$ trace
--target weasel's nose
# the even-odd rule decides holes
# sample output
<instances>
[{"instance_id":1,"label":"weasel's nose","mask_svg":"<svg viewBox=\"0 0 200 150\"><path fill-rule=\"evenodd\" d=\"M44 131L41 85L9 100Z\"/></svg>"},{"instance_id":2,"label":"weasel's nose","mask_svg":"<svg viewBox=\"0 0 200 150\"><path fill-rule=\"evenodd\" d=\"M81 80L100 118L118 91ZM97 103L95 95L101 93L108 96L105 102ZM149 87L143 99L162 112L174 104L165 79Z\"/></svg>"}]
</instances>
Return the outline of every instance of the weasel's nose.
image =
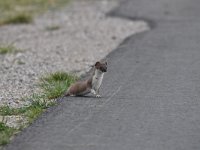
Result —
<instances>
[{"instance_id":1,"label":"weasel's nose","mask_svg":"<svg viewBox=\"0 0 200 150\"><path fill-rule=\"evenodd\" d=\"M99 69L103 72L107 72L107 67L100 67Z\"/></svg>"}]
</instances>

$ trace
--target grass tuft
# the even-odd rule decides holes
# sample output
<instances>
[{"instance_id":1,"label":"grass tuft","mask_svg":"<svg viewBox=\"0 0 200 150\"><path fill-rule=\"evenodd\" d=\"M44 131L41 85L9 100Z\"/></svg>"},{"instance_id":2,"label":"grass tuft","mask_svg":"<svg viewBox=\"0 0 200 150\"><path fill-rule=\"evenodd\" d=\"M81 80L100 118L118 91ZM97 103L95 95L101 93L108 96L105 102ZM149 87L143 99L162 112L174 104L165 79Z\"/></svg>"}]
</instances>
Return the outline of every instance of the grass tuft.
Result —
<instances>
[{"instance_id":1,"label":"grass tuft","mask_svg":"<svg viewBox=\"0 0 200 150\"><path fill-rule=\"evenodd\" d=\"M22 115L26 117L28 121L29 124L33 122L37 117L49 107L56 104L55 102L50 99L54 99L59 97L62 96L67 89L71 84L77 80L77 78L67 73L63 72L56 72L54 73L48 74L40 79L40 86L43 91L41 94L33 94L31 98L32 102L30 106L28 106L20 108L12 108L8 106L6 106L0 107L0 116L17 115ZM11 136L19 130L12 128L8 127L3 123L0 122L0 145L4 145L8 143ZM24 128L24 126L21 127Z\"/></svg>"},{"instance_id":2,"label":"grass tuft","mask_svg":"<svg viewBox=\"0 0 200 150\"><path fill-rule=\"evenodd\" d=\"M27 106L19 108L12 108L8 106L4 106L0 107L0 115L3 116L17 115L21 115L25 116L28 120L29 123L32 123L45 109L55 104L56 103L51 102L47 103L46 101L42 101L41 99L39 101L39 96L38 95L36 100L35 96L36 98L36 95L34 95L34 98L30 106ZM40 97L41 98L41 95Z\"/></svg>"},{"instance_id":3,"label":"grass tuft","mask_svg":"<svg viewBox=\"0 0 200 150\"><path fill-rule=\"evenodd\" d=\"M53 99L60 97L61 96L62 96L67 89L71 84L77 80L77 78L64 72L57 72L49 74L48 75L41 78L40 81L40 87L42 88L43 92L42 94L33 94L31 98L32 102L30 106L23 107L19 108L12 108L8 106L4 106L0 107L0 114L1 116L16 115L23 115L27 117L30 123L47 108L55 104L56 103L50 100Z\"/></svg>"},{"instance_id":4,"label":"grass tuft","mask_svg":"<svg viewBox=\"0 0 200 150\"><path fill-rule=\"evenodd\" d=\"M22 51L18 49L12 45L7 45L5 46L0 46L0 54L14 53L16 53L20 51Z\"/></svg>"},{"instance_id":5,"label":"grass tuft","mask_svg":"<svg viewBox=\"0 0 200 150\"><path fill-rule=\"evenodd\" d=\"M13 128L6 126L4 123L0 122L0 145L5 145L9 142L10 138L17 130Z\"/></svg>"},{"instance_id":6,"label":"grass tuft","mask_svg":"<svg viewBox=\"0 0 200 150\"><path fill-rule=\"evenodd\" d=\"M43 112L45 112L43 111L51 105L47 105L45 102L37 101L33 101L31 105L28 107L27 106L25 113L24 111L24 115L28 118L28 122L31 123Z\"/></svg>"},{"instance_id":7,"label":"grass tuft","mask_svg":"<svg viewBox=\"0 0 200 150\"><path fill-rule=\"evenodd\" d=\"M71 84L77 80L77 78L67 73L63 72L54 72L56 73L52 73L45 76L40 79L40 83L39 85L48 99L55 99L63 95L64 93Z\"/></svg>"},{"instance_id":8,"label":"grass tuft","mask_svg":"<svg viewBox=\"0 0 200 150\"><path fill-rule=\"evenodd\" d=\"M17 15L10 17L7 18L7 20L6 18L2 24L27 24L32 22L33 20L32 16L27 14L17 14Z\"/></svg>"},{"instance_id":9,"label":"grass tuft","mask_svg":"<svg viewBox=\"0 0 200 150\"><path fill-rule=\"evenodd\" d=\"M8 106L3 106L1 107L0 108L0 115L4 116L9 115L18 115L24 113L25 113L26 109L26 107L20 108L11 108Z\"/></svg>"},{"instance_id":10,"label":"grass tuft","mask_svg":"<svg viewBox=\"0 0 200 150\"><path fill-rule=\"evenodd\" d=\"M32 22L34 16L44 12L48 10L53 10L58 8L59 7L63 6L69 2L69 0L0 0L0 13L1 11L0 20L0 25L11 24L28 23Z\"/></svg>"}]
</instances>

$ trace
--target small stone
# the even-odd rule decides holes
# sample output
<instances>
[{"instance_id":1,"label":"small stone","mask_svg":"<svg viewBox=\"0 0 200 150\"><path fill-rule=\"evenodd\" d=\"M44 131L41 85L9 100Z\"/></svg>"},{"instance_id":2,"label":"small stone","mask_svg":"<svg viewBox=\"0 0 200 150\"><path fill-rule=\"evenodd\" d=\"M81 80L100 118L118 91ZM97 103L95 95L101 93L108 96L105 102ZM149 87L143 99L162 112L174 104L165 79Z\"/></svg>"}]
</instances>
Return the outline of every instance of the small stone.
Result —
<instances>
[{"instance_id":1,"label":"small stone","mask_svg":"<svg viewBox=\"0 0 200 150\"><path fill-rule=\"evenodd\" d=\"M27 123L27 119L24 117L17 115L16 116L14 115L12 116L4 116L3 122L8 126L10 127L17 128L17 129L26 124Z\"/></svg>"},{"instance_id":2,"label":"small stone","mask_svg":"<svg viewBox=\"0 0 200 150\"><path fill-rule=\"evenodd\" d=\"M115 40L118 38L116 36L112 36L112 39Z\"/></svg>"}]
</instances>

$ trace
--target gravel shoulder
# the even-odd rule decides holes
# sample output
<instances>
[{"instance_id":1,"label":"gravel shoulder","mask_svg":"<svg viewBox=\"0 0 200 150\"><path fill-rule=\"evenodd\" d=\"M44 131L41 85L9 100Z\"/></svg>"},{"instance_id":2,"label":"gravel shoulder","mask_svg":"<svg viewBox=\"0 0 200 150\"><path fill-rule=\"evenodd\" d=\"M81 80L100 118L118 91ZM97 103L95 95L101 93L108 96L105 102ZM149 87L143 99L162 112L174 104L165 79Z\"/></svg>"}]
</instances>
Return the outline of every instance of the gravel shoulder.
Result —
<instances>
[{"instance_id":1,"label":"gravel shoulder","mask_svg":"<svg viewBox=\"0 0 200 150\"><path fill-rule=\"evenodd\" d=\"M12 25L0 27L0 44L12 44L16 47L24 51L13 54L0 55L0 89L1 93L0 98L0 106L5 105L9 105L13 107L21 107L27 103L27 101L22 100L38 90L36 85L38 78L47 73L50 73L56 71L61 71L72 72L78 75L82 74L89 70L91 65L96 61L103 58L115 48L117 47L122 40L131 35L143 31L148 30L148 27L146 23L142 21L132 21L119 18L114 18L106 16L106 13L116 7L118 3L117 1L108 1L106 0L102 1L74 1L60 10L47 12L47 13L35 19L33 24L25 25ZM51 29L56 27L56 30Z\"/></svg>"}]
</instances>

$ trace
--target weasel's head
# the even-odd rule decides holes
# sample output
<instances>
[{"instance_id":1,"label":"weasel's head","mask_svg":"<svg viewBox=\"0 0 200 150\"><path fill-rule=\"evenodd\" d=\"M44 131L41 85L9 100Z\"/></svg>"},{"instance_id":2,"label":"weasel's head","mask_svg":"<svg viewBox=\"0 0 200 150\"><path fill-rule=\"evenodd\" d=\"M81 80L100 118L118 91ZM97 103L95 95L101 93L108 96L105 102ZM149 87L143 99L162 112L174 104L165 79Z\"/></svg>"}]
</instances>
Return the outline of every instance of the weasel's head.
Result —
<instances>
[{"instance_id":1,"label":"weasel's head","mask_svg":"<svg viewBox=\"0 0 200 150\"><path fill-rule=\"evenodd\" d=\"M102 63L100 62L96 62L95 64L95 68L100 71L103 72L107 72L107 62Z\"/></svg>"}]
</instances>

